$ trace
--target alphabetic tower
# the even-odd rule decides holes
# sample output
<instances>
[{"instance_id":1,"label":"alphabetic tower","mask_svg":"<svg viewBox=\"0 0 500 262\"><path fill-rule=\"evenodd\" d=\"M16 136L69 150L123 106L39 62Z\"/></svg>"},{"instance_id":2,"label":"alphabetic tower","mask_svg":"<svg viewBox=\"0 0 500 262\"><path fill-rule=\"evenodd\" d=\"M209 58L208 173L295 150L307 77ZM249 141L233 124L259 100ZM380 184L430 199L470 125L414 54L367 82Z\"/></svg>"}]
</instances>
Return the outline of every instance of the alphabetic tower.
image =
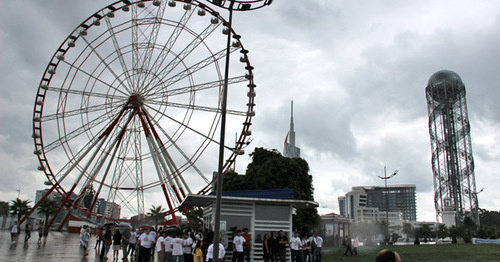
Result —
<instances>
[{"instance_id":1,"label":"alphabetic tower","mask_svg":"<svg viewBox=\"0 0 500 262\"><path fill-rule=\"evenodd\" d=\"M429 127L432 155L432 166L434 182L434 196L437 219L442 222L450 219L449 215L451 210L452 224L460 225L465 217L470 216L478 225L479 221L478 212L478 204L475 180L473 155L471 146L470 125L467 112L465 87L459 75L449 70L441 70L431 75L426 88L426 96L428 107Z\"/></svg>"}]
</instances>

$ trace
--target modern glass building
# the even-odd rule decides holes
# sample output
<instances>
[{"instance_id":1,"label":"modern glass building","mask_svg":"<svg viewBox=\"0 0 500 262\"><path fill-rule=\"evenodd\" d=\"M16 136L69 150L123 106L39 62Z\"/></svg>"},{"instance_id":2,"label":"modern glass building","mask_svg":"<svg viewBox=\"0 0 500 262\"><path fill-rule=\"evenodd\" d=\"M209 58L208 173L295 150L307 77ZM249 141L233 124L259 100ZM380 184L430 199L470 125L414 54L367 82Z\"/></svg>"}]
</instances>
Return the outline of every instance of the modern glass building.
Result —
<instances>
[{"instance_id":1,"label":"modern glass building","mask_svg":"<svg viewBox=\"0 0 500 262\"><path fill-rule=\"evenodd\" d=\"M406 185L393 185L385 187L381 186L365 186L353 187L351 191L344 196L338 197L340 215L360 221L385 220L390 215L389 221L398 219L400 214L400 219L408 221L417 221L416 202L416 198L415 185L404 184Z\"/></svg>"}]
</instances>

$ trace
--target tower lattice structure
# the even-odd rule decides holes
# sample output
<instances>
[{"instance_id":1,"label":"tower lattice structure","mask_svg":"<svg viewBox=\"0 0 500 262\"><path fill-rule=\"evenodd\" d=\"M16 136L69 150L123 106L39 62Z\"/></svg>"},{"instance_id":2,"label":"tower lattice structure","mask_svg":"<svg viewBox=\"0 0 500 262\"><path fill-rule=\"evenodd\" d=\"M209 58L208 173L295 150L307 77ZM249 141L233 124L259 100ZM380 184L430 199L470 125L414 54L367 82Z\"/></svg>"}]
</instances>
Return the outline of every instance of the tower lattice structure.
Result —
<instances>
[{"instance_id":1,"label":"tower lattice structure","mask_svg":"<svg viewBox=\"0 0 500 262\"><path fill-rule=\"evenodd\" d=\"M466 103L466 89L459 75L449 70L441 70L431 75L426 88L426 96L428 108L429 127L432 155L432 165L434 184L434 197L437 220L442 222L444 208L450 204L444 202L451 200L451 205L455 212L455 224L460 225L465 216L469 216L477 223L479 222L478 213L478 205L474 169L474 163L471 144L470 127Z\"/></svg>"}]
</instances>

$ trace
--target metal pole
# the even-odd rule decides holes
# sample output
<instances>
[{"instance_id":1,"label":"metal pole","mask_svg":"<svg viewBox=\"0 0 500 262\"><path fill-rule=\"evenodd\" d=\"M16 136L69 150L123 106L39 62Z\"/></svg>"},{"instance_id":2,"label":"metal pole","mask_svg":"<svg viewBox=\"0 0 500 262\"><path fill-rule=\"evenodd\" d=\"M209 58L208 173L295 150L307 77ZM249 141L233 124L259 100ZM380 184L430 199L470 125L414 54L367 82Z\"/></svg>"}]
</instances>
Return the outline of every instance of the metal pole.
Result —
<instances>
[{"instance_id":1,"label":"metal pole","mask_svg":"<svg viewBox=\"0 0 500 262\"><path fill-rule=\"evenodd\" d=\"M385 189L385 193L386 197L385 201L386 207L386 219L387 227L389 226L388 213L388 205L389 207L388 200L387 183L387 179L386 166L384 166L384 173Z\"/></svg>"},{"instance_id":2,"label":"metal pole","mask_svg":"<svg viewBox=\"0 0 500 262\"><path fill-rule=\"evenodd\" d=\"M221 206L222 191L223 179L223 168L224 154L225 136L226 114L227 100L228 84L230 55L232 20L232 16L233 10L234 0L231 0L229 8L228 34L227 38L225 71L224 80L221 113L222 114L221 119L220 140L219 153L219 157L216 190L216 198L214 226L213 261L219 261L220 226Z\"/></svg>"}]
</instances>

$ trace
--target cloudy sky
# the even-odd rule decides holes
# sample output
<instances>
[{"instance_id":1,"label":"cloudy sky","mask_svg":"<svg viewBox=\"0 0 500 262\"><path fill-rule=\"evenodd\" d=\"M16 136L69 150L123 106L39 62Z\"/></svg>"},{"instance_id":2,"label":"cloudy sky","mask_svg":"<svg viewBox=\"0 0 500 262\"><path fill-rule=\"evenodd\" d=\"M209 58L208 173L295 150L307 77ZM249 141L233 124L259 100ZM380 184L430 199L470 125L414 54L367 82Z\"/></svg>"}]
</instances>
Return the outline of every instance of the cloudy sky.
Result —
<instances>
[{"instance_id":1,"label":"cloudy sky","mask_svg":"<svg viewBox=\"0 0 500 262\"><path fill-rule=\"evenodd\" d=\"M438 70L447 69L457 72L466 85L477 189L485 188L479 195L480 207L491 210L500 210L500 201L495 192L500 185L498 174L500 167L500 106L499 100L500 66L500 3L496 1L397 1L275 0L271 6L256 11L234 14L234 29L242 38L245 48L249 49L257 86L256 113L252 127L254 141L247 149L247 154L239 157L237 171L243 173L254 147L282 150L290 119L290 100L294 102L294 118L297 144L301 149L302 156L309 164L314 180L315 198L320 204L319 213L338 212L337 197L344 194L354 186L384 184L377 176L383 175L385 165L388 171L399 170L397 176L389 180L389 184L416 184L418 220L434 221L435 217L425 87L430 76ZM5 0L0 2L0 167L0 200L9 201L17 197L19 187L21 199L34 199L34 190L43 188L44 175L37 170L38 160L33 154L32 123L34 100L41 77L52 55L72 30L93 13L114 1Z\"/></svg>"}]
</instances>

